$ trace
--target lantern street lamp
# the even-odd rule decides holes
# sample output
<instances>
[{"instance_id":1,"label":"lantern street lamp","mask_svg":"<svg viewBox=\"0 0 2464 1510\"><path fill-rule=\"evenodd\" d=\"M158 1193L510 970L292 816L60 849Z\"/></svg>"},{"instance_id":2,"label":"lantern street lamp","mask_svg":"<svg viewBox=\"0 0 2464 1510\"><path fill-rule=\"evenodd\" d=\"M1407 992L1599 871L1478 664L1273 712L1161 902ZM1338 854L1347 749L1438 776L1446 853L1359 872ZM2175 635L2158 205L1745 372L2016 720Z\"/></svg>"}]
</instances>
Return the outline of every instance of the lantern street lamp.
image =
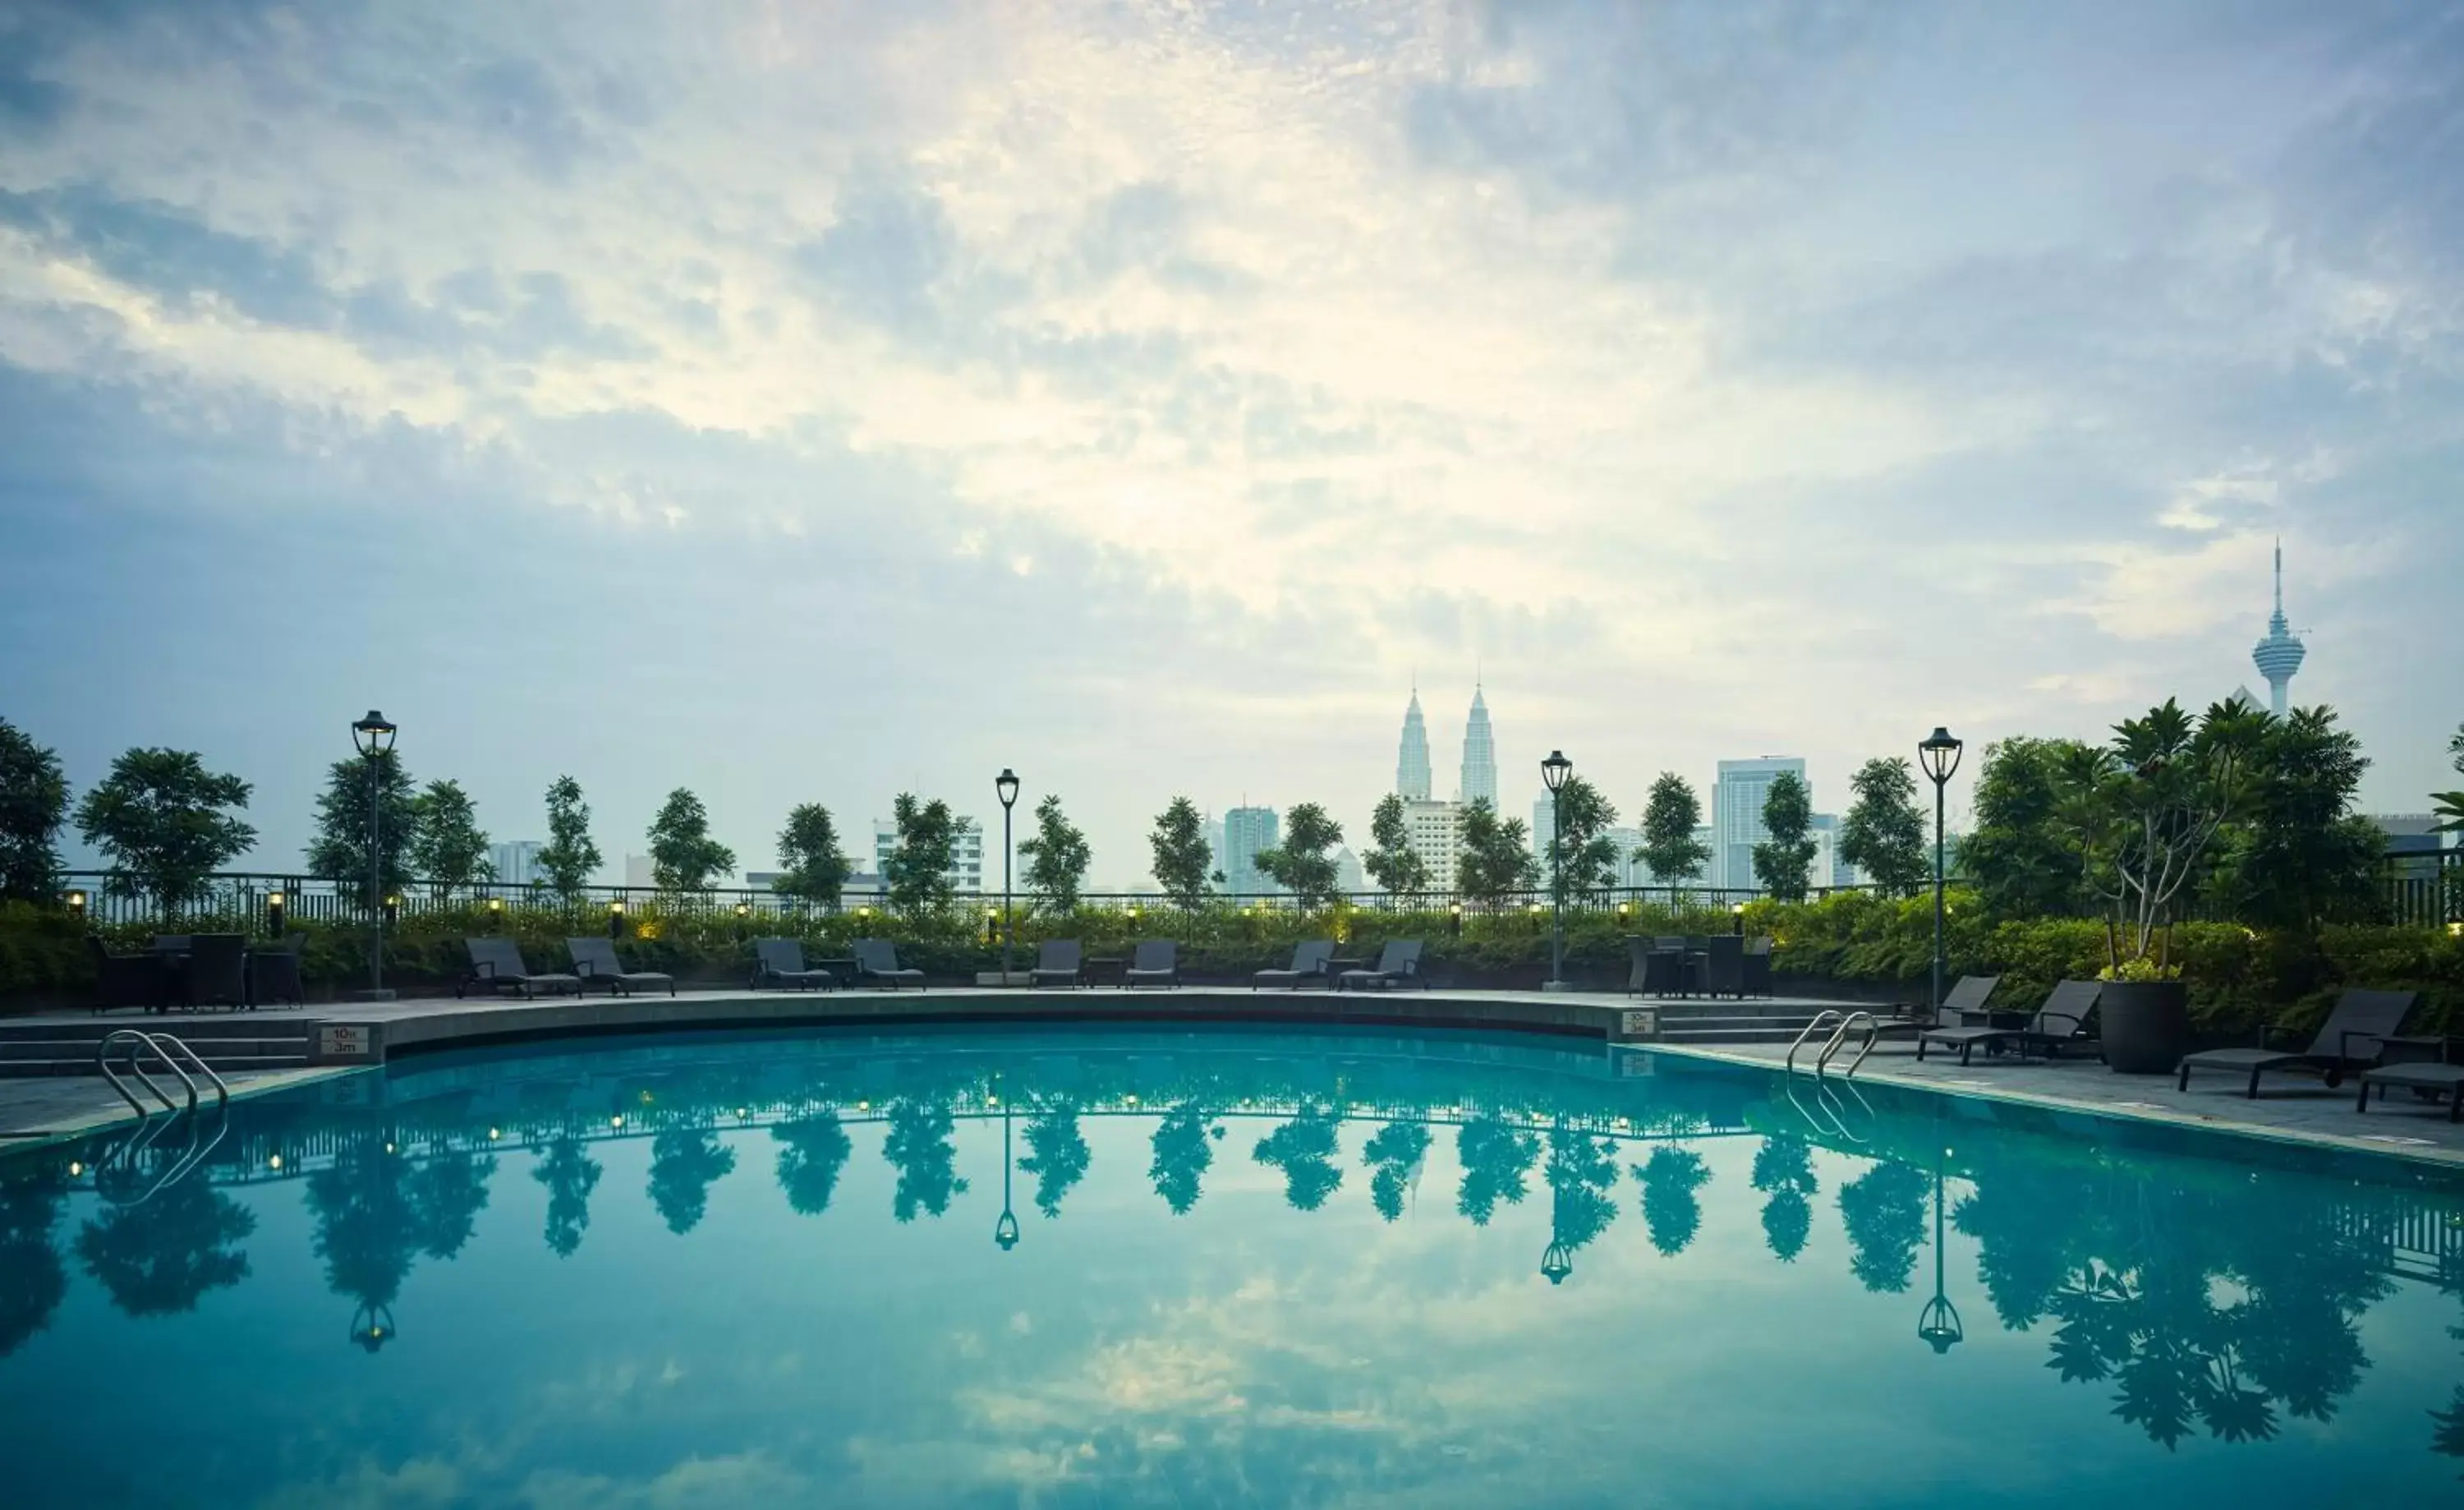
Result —
<instances>
[{"instance_id":1,"label":"lantern street lamp","mask_svg":"<svg viewBox=\"0 0 2464 1510\"><path fill-rule=\"evenodd\" d=\"M394 744L398 728L374 708L351 725L356 748L366 763L368 773L368 884L366 901L371 922L369 961L371 986L358 996L364 1001L388 1001L394 995L382 985L383 941L381 832L381 784L383 766Z\"/></svg>"},{"instance_id":2,"label":"lantern street lamp","mask_svg":"<svg viewBox=\"0 0 2464 1510\"><path fill-rule=\"evenodd\" d=\"M1551 975L1543 989L1564 990L1567 987L1562 975L1562 946L1564 896L1562 841L1563 826L1558 797L1573 773L1573 764L1561 751L1553 750L1541 764L1544 784L1551 796L1552 920Z\"/></svg>"},{"instance_id":3,"label":"lantern street lamp","mask_svg":"<svg viewBox=\"0 0 2464 1510\"><path fill-rule=\"evenodd\" d=\"M1012 903L1012 811L1020 790L1020 781L1012 769L1005 766L995 781L996 790L1003 811L1003 901L1001 924L1001 961L1002 986L1007 987L1012 966L1011 911Z\"/></svg>"},{"instance_id":4,"label":"lantern street lamp","mask_svg":"<svg viewBox=\"0 0 2464 1510\"><path fill-rule=\"evenodd\" d=\"M1936 1279L1934 1295L1921 1313L1918 1336L1931 1346L1938 1356L1947 1355L1949 1348L1964 1340L1964 1329L1956 1309L1947 1298L1945 1287L1944 1222L1944 1176L1942 1156L1950 1150L1943 1149L1937 1155L1934 1176L1934 1241Z\"/></svg>"},{"instance_id":5,"label":"lantern street lamp","mask_svg":"<svg viewBox=\"0 0 2464 1510\"><path fill-rule=\"evenodd\" d=\"M1012 1251L1020 1240L1020 1228L1012 1207L1011 1185L1012 1175L1011 1109L1004 1098L1002 1109L1003 1124L1003 1206L996 1224L994 1241L1004 1252Z\"/></svg>"},{"instance_id":6,"label":"lantern street lamp","mask_svg":"<svg viewBox=\"0 0 2464 1510\"><path fill-rule=\"evenodd\" d=\"M1934 871L1934 944L1932 985L1932 1006L1937 1022L1944 999L1945 951L1944 940L1946 847L1945 823L1945 788L1958 767L1964 744L1942 725L1917 746L1925 771L1936 788L1936 852Z\"/></svg>"}]
</instances>

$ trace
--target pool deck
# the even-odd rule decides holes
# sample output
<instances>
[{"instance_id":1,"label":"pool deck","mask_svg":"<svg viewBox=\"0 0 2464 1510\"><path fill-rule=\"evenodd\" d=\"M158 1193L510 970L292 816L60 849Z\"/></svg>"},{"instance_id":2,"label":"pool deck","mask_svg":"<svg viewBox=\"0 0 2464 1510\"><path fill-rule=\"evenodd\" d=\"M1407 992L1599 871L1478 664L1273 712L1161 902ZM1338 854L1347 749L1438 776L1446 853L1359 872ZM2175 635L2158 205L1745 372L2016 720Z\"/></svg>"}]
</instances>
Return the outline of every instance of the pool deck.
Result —
<instances>
[{"instance_id":1,"label":"pool deck","mask_svg":"<svg viewBox=\"0 0 2464 1510\"><path fill-rule=\"evenodd\" d=\"M1404 1025L1533 1032L1591 1038L1625 1051L1647 1042L1632 1010L1674 1006L1608 992L1438 990L1329 994L1199 986L1142 991L940 988L923 992L690 992L677 996L458 1000L444 998L321 1005L267 1018L309 1026L319 1052L310 1067L231 1075L233 1096L255 1094L366 1068L400 1054L536 1038L698 1030L1061 1020L1143 1022L1248 1021L1368 1027ZM1857 1079L2464 1166L2464 1127L2448 1122L2445 1110L2400 1092L2359 1115L2350 1087L2329 1092L2315 1077L2270 1076L2259 1100L2245 1099L2241 1077L2195 1076L2189 1092L2176 1092L2171 1076L2119 1076L2091 1058L2020 1063L1981 1057L1969 1067L1938 1055L1920 1063L1904 1040L1880 1045ZM131 1117L126 1104L99 1077L56 1076L0 1079L0 1149L81 1133ZM1770 1069L1783 1062L1785 1043L1656 1043L1655 1050ZM94 1026L84 1012L10 1020ZM1752 1003L1779 1012L1832 1003ZM177 1018L143 1021L178 1030Z\"/></svg>"}]
</instances>

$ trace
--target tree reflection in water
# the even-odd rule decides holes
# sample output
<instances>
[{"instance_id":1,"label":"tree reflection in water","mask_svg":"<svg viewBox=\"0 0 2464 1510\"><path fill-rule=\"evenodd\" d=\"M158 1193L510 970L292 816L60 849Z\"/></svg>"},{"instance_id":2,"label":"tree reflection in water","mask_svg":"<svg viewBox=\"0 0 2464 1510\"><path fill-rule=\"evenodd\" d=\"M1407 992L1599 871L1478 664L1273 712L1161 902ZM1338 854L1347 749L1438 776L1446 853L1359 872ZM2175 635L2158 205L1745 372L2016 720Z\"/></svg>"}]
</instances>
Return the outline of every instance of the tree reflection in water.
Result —
<instances>
[{"instance_id":1,"label":"tree reflection in water","mask_svg":"<svg viewBox=\"0 0 2464 1510\"><path fill-rule=\"evenodd\" d=\"M83 1223L77 1240L77 1254L89 1274L106 1289L116 1306L131 1316L186 1312L210 1290L235 1285L251 1272L246 1255L225 1249L254 1231L255 1216L198 1178L186 1178L163 1188L142 1202L109 1209L99 1220Z\"/></svg>"},{"instance_id":2,"label":"tree reflection in water","mask_svg":"<svg viewBox=\"0 0 2464 1510\"><path fill-rule=\"evenodd\" d=\"M1403 1213L1405 1192L1416 1179L1432 1139L1426 1127L1417 1122L1393 1121L1380 1128L1363 1146L1363 1165L1372 1170L1372 1204L1383 1219L1391 1224Z\"/></svg>"},{"instance_id":3,"label":"tree reflection in water","mask_svg":"<svg viewBox=\"0 0 2464 1510\"><path fill-rule=\"evenodd\" d=\"M5 1358L46 1326L66 1292L66 1274L53 1239L66 1199L58 1182L46 1172L0 1184L0 1358Z\"/></svg>"},{"instance_id":4,"label":"tree reflection in water","mask_svg":"<svg viewBox=\"0 0 2464 1510\"><path fill-rule=\"evenodd\" d=\"M1042 1104L1026 1124L1023 1135L1030 1152L1019 1161L1018 1168L1038 1178L1035 1205L1046 1218L1057 1218L1064 1196L1085 1176L1092 1154L1080 1129L1079 1111L1071 1102L1061 1100Z\"/></svg>"},{"instance_id":5,"label":"tree reflection in water","mask_svg":"<svg viewBox=\"0 0 2464 1510\"><path fill-rule=\"evenodd\" d=\"M1551 1243L1570 1256L1598 1237L1615 1221L1617 1207L1610 1193L1617 1181L1617 1145L1613 1140L1589 1136L1561 1126L1550 1130L1544 1177L1551 1193Z\"/></svg>"},{"instance_id":6,"label":"tree reflection in water","mask_svg":"<svg viewBox=\"0 0 2464 1510\"><path fill-rule=\"evenodd\" d=\"M1256 1162L1284 1170L1287 1201L1297 1210L1317 1210L1342 1183L1343 1173L1332 1162L1337 1146L1337 1117L1331 1107L1304 1107L1296 1117L1258 1142L1252 1153Z\"/></svg>"},{"instance_id":7,"label":"tree reflection in water","mask_svg":"<svg viewBox=\"0 0 2464 1510\"><path fill-rule=\"evenodd\" d=\"M1812 1166L1811 1145L1801 1135L1782 1134L1764 1139L1754 1154L1750 1178L1753 1188L1768 1194L1760 1217L1768 1248L1781 1262L1793 1262L1809 1241L1812 1223L1812 1197L1819 1192L1819 1184Z\"/></svg>"},{"instance_id":8,"label":"tree reflection in water","mask_svg":"<svg viewBox=\"0 0 2464 1510\"><path fill-rule=\"evenodd\" d=\"M1699 1230L1702 1216L1699 1189L1712 1176L1702 1156L1690 1150L1664 1144L1655 1148L1647 1162L1634 1171L1642 1188L1642 1207L1649 1239L1656 1250L1664 1256L1677 1256L1690 1244Z\"/></svg>"},{"instance_id":9,"label":"tree reflection in water","mask_svg":"<svg viewBox=\"0 0 2464 1510\"><path fill-rule=\"evenodd\" d=\"M735 1150L720 1144L715 1133L708 1129L670 1128L654 1134L648 1186L649 1197L671 1232L681 1236L694 1229L706 1214L710 1188L735 1168Z\"/></svg>"},{"instance_id":10,"label":"tree reflection in water","mask_svg":"<svg viewBox=\"0 0 2464 1510\"><path fill-rule=\"evenodd\" d=\"M589 1223L588 1200L603 1173L603 1166L589 1156L579 1139L569 1135L558 1138L537 1163L532 1175L548 1191L548 1206L544 1223L544 1238L549 1249L561 1258L575 1254Z\"/></svg>"},{"instance_id":11,"label":"tree reflection in water","mask_svg":"<svg viewBox=\"0 0 2464 1510\"><path fill-rule=\"evenodd\" d=\"M1221 1138L1221 1129L1210 1130L1206 1115L1199 1103L1189 1101L1162 1116L1151 1139L1152 1158L1149 1175L1156 1191L1175 1215L1186 1214L1199 1199L1201 1178L1210 1166L1214 1156L1211 1138Z\"/></svg>"},{"instance_id":12,"label":"tree reflection in water","mask_svg":"<svg viewBox=\"0 0 2464 1510\"><path fill-rule=\"evenodd\" d=\"M399 1150L388 1131L367 1128L343 1141L331 1166L309 1176L307 1205L316 1223L313 1250L325 1261L329 1288L371 1310L390 1309L417 1254L447 1260L456 1255L471 1235L477 1212L485 1208L496 1160L460 1150L440 1150L418 1162Z\"/></svg>"},{"instance_id":13,"label":"tree reflection in water","mask_svg":"<svg viewBox=\"0 0 2464 1510\"><path fill-rule=\"evenodd\" d=\"M945 1213L953 1196L969 1188L968 1182L955 1173L954 1118L947 1102L910 1096L895 1102L889 1108L883 1155L898 1173L892 1205L894 1218L902 1223L912 1222L919 1210L935 1218Z\"/></svg>"},{"instance_id":14,"label":"tree reflection in water","mask_svg":"<svg viewBox=\"0 0 2464 1510\"><path fill-rule=\"evenodd\" d=\"M1500 1201L1512 1206L1524 1200L1527 1175L1539 1156L1539 1138L1491 1114L1463 1124L1458 1135L1458 1160L1463 1171L1457 1204L1458 1211L1478 1226L1486 1226Z\"/></svg>"},{"instance_id":15,"label":"tree reflection in water","mask_svg":"<svg viewBox=\"0 0 2464 1510\"><path fill-rule=\"evenodd\" d=\"M1905 1292L1911 1282L1917 1251L1925 1242L1930 1177L1910 1165L1884 1160L1840 1189L1837 1203L1852 1254L1851 1270L1866 1290L1877 1293Z\"/></svg>"},{"instance_id":16,"label":"tree reflection in water","mask_svg":"<svg viewBox=\"0 0 2464 1510\"><path fill-rule=\"evenodd\" d=\"M837 1112L825 1109L816 1115L776 1124L772 1129L773 1139L781 1145L776 1164L776 1178L792 1210L803 1215L819 1215L827 1210L838 1181L853 1149Z\"/></svg>"}]
</instances>

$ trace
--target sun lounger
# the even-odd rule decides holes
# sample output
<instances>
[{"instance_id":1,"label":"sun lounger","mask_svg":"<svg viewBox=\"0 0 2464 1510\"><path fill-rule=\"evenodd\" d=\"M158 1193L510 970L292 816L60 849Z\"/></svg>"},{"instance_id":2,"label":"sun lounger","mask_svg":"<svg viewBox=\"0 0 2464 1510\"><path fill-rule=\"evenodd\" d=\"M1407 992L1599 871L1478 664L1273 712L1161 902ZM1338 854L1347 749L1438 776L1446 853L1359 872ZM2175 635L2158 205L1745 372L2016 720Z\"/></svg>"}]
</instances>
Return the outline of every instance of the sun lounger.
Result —
<instances>
[{"instance_id":1,"label":"sun lounger","mask_svg":"<svg viewBox=\"0 0 2464 1510\"><path fill-rule=\"evenodd\" d=\"M2414 991L2351 989L2343 992L2306 1050L2296 1054L2267 1048L2268 1028L2261 1026L2258 1047L2211 1050L2185 1056L2179 1068L2177 1089L2186 1091L2191 1068L2225 1070L2248 1076L2246 1097L2256 1099L2261 1074L2271 1071L2296 1070L2322 1075L2328 1088L2339 1086L2344 1075L2376 1063L2387 1037L2395 1034L2417 998Z\"/></svg>"},{"instance_id":2,"label":"sun lounger","mask_svg":"<svg viewBox=\"0 0 2464 1510\"><path fill-rule=\"evenodd\" d=\"M610 940L602 937L567 938L567 946L577 974L585 984L609 986L621 994L629 995L637 990L665 988L672 998L676 989L672 976L664 972L625 970Z\"/></svg>"},{"instance_id":3,"label":"sun lounger","mask_svg":"<svg viewBox=\"0 0 2464 1510\"><path fill-rule=\"evenodd\" d=\"M472 974L456 985L456 997L462 996L468 988L478 985L495 992L513 988L528 999L540 988L577 994L583 986L578 976L560 972L530 972L514 940L504 937L466 938L466 945L472 964Z\"/></svg>"},{"instance_id":4,"label":"sun lounger","mask_svg":"<svg viewBox=\"0 0 2464 1510\"><path fill-rule=\"evenodd\" d=\"M833 989L839 984L836 975L827 969L808 968L800 941L789 938L763 938L755 940L756 965L750 982L751 988L759 989L766 986L785 988Z\"/></svg>"},{"instance_id":5,"label":"sun lounger","mask_svg":"<svg viewBox=\"0 0 2464 1510\"><path fill-rule=\"evenodd\" d=\"M1056 985L1075 988L1084 985L1083 950L1079 940L1046 940L1040 944L1037 965L1029 971L1031 988Z\"/></svg>"},{"instance_id":6,"label":"sun lounger","mask_svg":"<svg viewBox=\"0 0 2464 1510\"><path fill-rule=\"evenodd\" d=\"M1374 968L1344 971L1335 982L1335 989L1390 988L1399 985L1419 984L1426 989L1428 983L1419 968L1423 943L1418 940L1396 940L1384 944L1377 965Z\"/></svg>"},{"instance_id":7,"label":"sun lounger","mask_svg":"<svg viewBox=\"0 0 2464 1510\"><path fill-rule=\"evenodd\" d=\"M1132 964L1124 972L1122 988L1150 985L1177 988L1180 984L1177 971L1176 942L1169 940L1153 940L1136 943Z\"/></svg>"},{"instance_id":8,"label":"sun lounger","mask_svg":"<svg viewBox=\"0 0 2464 1510\"><path fill-rule=\"evenodd\" d=\"M1331 984L1329 966L1335 945L1332 940L1306 941L1295 945L1290 966L1284 969L1269 968L1254 972L1252 984L1253 991L1264 986L1281 986L1288 989L1296 989L1305 982L1313 981Z\"/></svg>"},{"instance_id":9,"label":"sun lounger","mask_svg":"<svg viewBox=\"0 0 2464 1510\"><path fill-rule=\"evenodd\" d=\"M1920 1004L1901 1004L1890 1017L1881 1017L1878 1010L1878 1034L1916 1033L1925 1033L1940 1029L1965 1027L1969 1016L1983 1014L1993 990L1998 987L2000 976L1962 976L1949 989L1937 1012Z\"/></svg>"},{"instance_id":10,"label":"sun lounger","mask_svg":"<svg viewBox=\"0 0 2464 1510\"><path fill-rule=\"evenodd\" d=\"M1969 1065L1974 1049L2014 1046L2022 1052L2041 1047L2050 1057L2064 1044L2095 1042L2085 1032L2085 1020L2102 991L2098 982L2066 980L2057 984L2030 1022L2022 1028L1965 1027L1937 1027L1924 1031L1919 1036L1917 1057L1924 1060L1928 1044L1958 1049L1962 1066Z\"/></svg>"},{"instance_id":11,"label":"sun lounger","mask_svg":"<svg viewBox=\"0 0 2464 1510\"><path fill-rule=\"evenodd\" d=\"M2360 1090L2356 1111L2367 1112L2372 1086L2378 1087L2382 1105L2388 1086L2397 1086L2420 1091L2444 1092L2449 1098L2449 1121L2464 1121L2464 1065L2437 1062L2405 1062L2364 1069L2359 1075Z\"/></svg>"},{"instance_id":12,"label":"sun lounger","mask_svg":"<svg viewBox=\"0 0 2464 1510\"><path fill-rule=\"evenodd\" d=\"M893 989L906 985L913 985L920 990L927 988L925 972L916 968L903 968L899 966L893 942L882 939L864 939L855 942L851 952L856 963L856 979L858 983L869 983Z\"/></svg>"}]
</instances>

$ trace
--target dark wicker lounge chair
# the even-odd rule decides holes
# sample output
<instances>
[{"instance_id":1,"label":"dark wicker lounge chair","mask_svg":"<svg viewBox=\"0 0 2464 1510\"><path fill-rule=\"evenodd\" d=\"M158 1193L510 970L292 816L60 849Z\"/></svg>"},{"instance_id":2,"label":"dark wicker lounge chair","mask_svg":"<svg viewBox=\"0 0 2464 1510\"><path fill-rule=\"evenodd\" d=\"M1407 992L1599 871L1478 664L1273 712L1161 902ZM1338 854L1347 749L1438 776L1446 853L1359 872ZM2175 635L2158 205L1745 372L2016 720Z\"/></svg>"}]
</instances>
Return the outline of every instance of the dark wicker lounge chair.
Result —
<instances>
[{"instance_id":1,"label":"dark wicker lounge chair","mask_svg":"<svg viewBox=\"0 0 2464 1510\"><path fill-rule=\"evenodd\" d=\"M803 989L833 989L839 984L836 975L827 969L807 967L801 942L790 938L763 938L755 940L756 965L750 980L751 988L758 989L767 986Z\"/></svg>"},{"instance_id":2,"label":"dark wicker lounge chair","mask_svg":"<svg viewBox=\"0 0 2464 1510\"><path fill-rule=\"evenodd\" d=\"M1743 977L1744 994L1769 998L1774 995L1772 958L1774 942L1771 936L1753 936L1747 941L1743 962Z\"/></svg>"},{"instance_id":3,"label":"dark wicker lounge chair","mask_svg":"<svg viewBox=\"0 0 2464 1510\"><path fill-rule=\"evenodd\" d=\"M664 972L625 970L612 942L605 937L568 937L566 944L576 973L586 986L605 986L625 996L639 990L664 988L672 997L677 993L673 976Z\"/></svg>"},{"instance_id":4,"label":"dark wicker lounge chair","mask_svg":"<svg viewBox=\"0 0 2464 1510\"><path fill-rule=\"evenodd\" d=\"M249 1005L246 937L238 933L190 935L182 992L187 1005L192 1008L213 1006L241 1010Z\"/></svg>"},{"instance_id":5,"label":"dark wicker lounge chair","mask_svg":"<svg viewBox=\"0 0 2464 1510\"><path fill-rule=\"evenodd\" d=\"M2185 1056L2179 1068L2176 1089L2186 1091L2191 1068L2225 1070L2248 1076L2246 1096L2256 1099L2261 1074L2271 1071L2299 1071L2322 1075L2328 1088L2338 1087L2346 1074L2375 1064L2387 1037L2396 1033L2418 996L2412 991L2352 989L2344 991L2305 1051L2294 1054L2266 1048L2267 1027L2261 1026L2258 1047L2211 1050Z\"/></svg>"},{"instance_id":6,"label":"dark wicker lounge chair","mask_svg":"<svg viewBox=\"0 0 2464 1510\"><path fill-rule=\"evenodd\" d=\"M1177 944L1170 940L1152 940L1138 942L1134 948L1133 961L1123 973L1122 989L1145 985L1177 988L1180 984L1177 960Z\"/></svg>"},{"instance_id":7,"label":"dark wicker lounge chair","mask_svg":"<svg viewBox=\"0 0 2464 1510\"><path fill-rule=\"evenodd\" d=\"M504 937L466 938L466 948L472 962L472 974L455 986L457 998L475 986L496 993L511 989L529 999L539 988L563 993L578 993L583 986L579 977L564 972L530 972L514 940Z\"/></svg>"},{"instance_id":8,"label":"dark wicker lounge chair","mask_svg":"<svg viewBox=\"0 0 2464 1510\"><path fill-rule=\"evenodd\" d=\"M2449 1121L2464 1121L2464 1065L2425 1061L2375 1066L2362 1070L2357 1077L2361 1085L2356 1111L2367 1112L2371 1088L2377 1085L2382 1105L2388 1086L2398 1086L2428 1093L2444 1093L2449 1099Z\"/></svg>"},{"instance_id":9,"label":"dark wicker lounge chair","mask_svg":"<svg viewBox=\"0 0 2464 1510\"><path fill-rule=\"evenodd\" d=\"M1745 958L1746 941L1741 935L1712 935L1705 940L1706 949L1705 979L1706 994L1712 997L1730 995L1742 1000L1745 994L1746 972Z\"/></svg>"},{"instance_id":10,"label":"dark wicker lounge chair","mask_svg":"<svg viewBox=\"0 0 2464 1510\"><path fill-rule=\"evenodd\" d=\"M1928 1044L1958 1049L1962 1066L1969 1065L1971 1053L1978 1048L2015 1047L2022 1053L2041 1048L2049 1057L2056 1055L2063 1045L2096 1042L2086 1031L2086 1018L2095 1007L2101 990L2100 982L2067 980L2057 983L2028 1025L2018 1028L1969 1027L1933 1027L1919 1035L1917 1057L1924 1060Z\"/></svg>"},{"instance_id":11,"label":"dark wicker lounge chair","mask_svg":"<svg viewBox=\"0 0 2464 1510\"><path fill-rule=\"evenodd\" d=\"M920 990L927 988L925 971L915 968L902 968L898 962L893 942L883 939L864 939L855 942L851 952L856 963L856 982L872 984L892 990L911 984Z\"/></svg>"},{"instance_id":12,"label":"dark wicker lounge chair","mask_svg":"<svg viewBox=\"0 0 2464 1510\"><path fill-rule=\"evenodd\" d=\"M1418 940L1395 940L1384 944L1377 965L1370 969L1345 970L1335 981L1335 989L1391 988L1400 985L1418 984L1426 988L1429 984L1419 967L1423 944Z\"/></svg>"},{"instance_id":13,"label":"dark wicker lounge chair","mask_svg":"<svg viewBox=\"0 0 2464 1510\"><path fill-rule=\"evenodd\" d=\"M1330 965L1335 945L1332 940L1305 941L1295 945L1290 966L1283 969L1270 968L1254 972L1252 982L1253 991L1264 986L1278 986L1296 990L1303 983L1313 982L1331 985Z\"/></svg>"},{"instance_id":14,"label":"dark wicker lounge chair","mask_svg":"<svg viewBox=\"0 0 2464 1510\"><path fill-rule=\"evenodd\" d=\"M300 951L304 939L297 933L281 941L250 948L247 955L250 1005L259 1008L275 1002L284 1002L295 1007L304 1006L300 966Z\"/></svg>"},{"instance_id":15,"label":"dark wicker lounge chair","mask_svg":"<svg viewBox=\"0 0 2464 1510\"><path fill-rule=\"evenodd\" d=\"M1029 971L1031 988L1054 985L1075 988L1085 984L1082 944L1078 940L1046 940L1040 944L1037 965Z\"/></svg>"},{"instance_id":16,"label":"dark wicker lounge chair","mask_svg":"<svg viewBox=\"0 0 2464 1510\"><path fill-rule=\"evenodd\" d=\"M96 990L90 1010L97 1015L122 1007L135 1007L160 1012L165 1005L168 974L164 957L158 953L123 954L111 952L99 938L89 935L87 941L96 977Z\"/></svg>"}]
</instances>

